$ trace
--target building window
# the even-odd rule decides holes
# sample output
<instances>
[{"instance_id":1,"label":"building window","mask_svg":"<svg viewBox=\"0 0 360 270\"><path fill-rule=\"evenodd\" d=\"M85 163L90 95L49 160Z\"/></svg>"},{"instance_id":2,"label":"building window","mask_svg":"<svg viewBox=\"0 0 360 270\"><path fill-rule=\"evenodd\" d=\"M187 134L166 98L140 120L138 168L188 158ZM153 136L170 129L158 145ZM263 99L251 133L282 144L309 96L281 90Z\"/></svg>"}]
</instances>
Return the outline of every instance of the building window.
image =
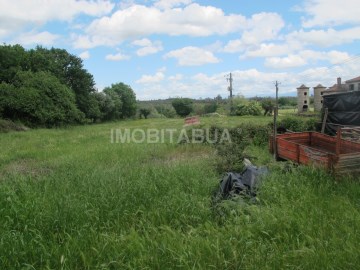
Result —
<instances>
[{"instance_id":1,"label":"building window","mask_svg":"<svg viewBox=\"0 0 360 270\"><path fill-rule=\"evenodd\" d=\"M350 84L349 87L349 88L352 92L354 89L354 84Z\"/></svg>"},{"instance_id":2,"label":"building window","mask_svg":"<svg viewBox=\"0 0 360 270\"><path fill-rule=\"evenodd\" d=\"M305 97L307 94L307 92L304 92Z\"/></svg>"},{"instance_id":3,"label":"building window","mask_svg":"<svg viewBox=\"0 0 360 270\"><path fill-rule=\"evenodd\" d=\"M305 99L304 104L307 104L307 100L306 101Z\"/></svg>"},{"instance_id":4,"label":"building window","mask_svg":"<svg viewBox=\"0 0 360 270\"><path fill-rule=\"evenodd\" d=\"M324 92L319 93L322 95L323 95Z\"/></svg>"},{"instance_id":5,"label":"building window","mask_svg":"<svg viewBox=\"0 0 360 270\"><path fill-rule=\"evenodd\" d=\"M323 103L323 100L321 100L321 103Z\"/></svg>"}]
</instances>

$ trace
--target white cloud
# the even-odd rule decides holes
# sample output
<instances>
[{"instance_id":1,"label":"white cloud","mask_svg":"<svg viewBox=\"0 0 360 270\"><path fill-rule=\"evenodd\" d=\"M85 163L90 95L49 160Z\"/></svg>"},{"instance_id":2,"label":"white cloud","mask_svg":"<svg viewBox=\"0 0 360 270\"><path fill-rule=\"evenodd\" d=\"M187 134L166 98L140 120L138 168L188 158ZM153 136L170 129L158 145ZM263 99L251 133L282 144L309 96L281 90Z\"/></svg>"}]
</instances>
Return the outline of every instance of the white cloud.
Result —
<instances>
[{"instance_id":1,"label":"white cloud","mask_svg":"<svg viewBox=\"0 0 360 270\"><path fill-rule=\"evenodd\" d=\"M137 79L136 83L141 84L149 84L158 83L164 80L165 76L164 72L160 71L159 71L154 75L142 75L142 76L138 81Z\"/></svg>"},{"instance_id":2,"label":"white cloud","mask_svg":"<svg viewBox=\"0 0 360 270\"><path fill-rule=\"evenodd\" d=\"M271 57L266 59L265 61L265 65L266 67L277 68L281 69L286 68L298 67L306 65L307 63L301 56L297 55L289 55L286 57L281 58L279 57Z\"/></svg>"},{"instance_id":3,"label":"white cloud","mask_svg":"<svg viewBox=\"0 0 360 270\"><path fill-rule=\"evenodd\" d=\"M260 46L252 50L247 50L241 57L241 59L247 58L260 57L267 57L284 55L290 53L293 49L287 44L262 43Z\"/></svg>"},{"instance_id":4,"label":"white cloud","mask_svg":"<svg viewBox=\"0 0 360 270\"><path fill-rule=\"evenodd\" d=\"M85 29L85 35L78 35L74 41L74 46L78 48L89 48L102 45L113 46L127 40L147 36L154 34L164 34L173 36L184 35L202 37L208 36L216 34L221 35L237 32L246 27L246 18L241 15L225 15L221 9L210 6L203 6L194 3L182 8L178 8L162 10L154 7L149 7L141 5L134 5L127 8L115 12L110 16L106 16L95 20Z\"/></svg>"},{"instance_id":5,"label":"white cloud","mask_svg":"<svg viewBox=\"0 0 360 270\"><path fill-rule=\"evenodd\" d=\"M351 58L350 57L349 53L332 50L334 51L325 52L310 50L304 50L299 52L296 54L291 54L285 57L274 57L266 58L265 63L265 67L276 68L280 69L287 68L298 67L313 63L315 64L319 61L326 61L332 64L336 64L341 63Z\"/></svg>"},{"instance_id":6,"label":"white cloud","mask_svg":"<svg viewBox=\"0 0 360 270\"><path fill-rule=\"evenodd\" d=\"M81 53L80 52L79 57L84 60L85 60L90 58L90 54L89 51L85 51Z\"/></svg>"},{"instance_id":7,"label":"white cloud","mask_svg":"<svg viewBox=\"0 0 360 270\"><path fill-rule=\"evenodd\" d=\"M0 32L7 30L7 35L14 31L17 31L23 27L31 25L38 26L50 21L69 21L79 14L83 14L91 16L101 16L110 12L113 8L114 4L109 1L99 0L92 1L78 0L80 1L72 0L54 0L50 1L38 0L0 0Z\"/></svg>"},{"instance_id":8,"label":"white cloud","mask_svg":"<svg viewBox=\"0 0 360 270\"><path fill-rule=\"evenodd\" d=\"M138 46L144 47L151 46L152 46L152 44L151 40L147 39L148 38L144 38L142 39L136 40L132 42L133 45Z\"/></svg>"},{"instance_id":9,"label":"white cloud","mask_svg":"<svg viewBox=\"0 0 360 270\"><path fill-rule=\"evenodd\" d=\"M336 30L331 28L326 30L315 30L305 31L303 30L291 32L286 38L288 42L297 41L301 42L305 45L315 45L323 47L327 47L344 44L354 42L352 41L360 40L360 26L341 30Z\"/></svg>"},{"instance_id":10,"label":"white cloud","mask_svg":"<svg viewBox=\"0 0 360 270\"><path fill-rule=\"evenodd\" d=\"M154 3L154 6L163 9L167 9L183 5L187 5L193 2L192 0L159 0Z\"/></svg>"},{"instance_id":11,"label":"white cloud","mask_svg":"<svg viewBox=\"0 0 360 270\"><path fill-rule=\"evenodd\" d=\"M277 39L280 31L281 31L285 24L281 16L275 13L259 13L254 15L246 22L246 29L243 33L240 39L231 40L224 46L224 51L229 53L240 52L244 51L257 45L264 41L272 40Z\"/></svg>"},{"instance_id":12,"label":"white cloud","mask_svg":"<svg viewBox=\"0 0 360 270\"><path fill-rule=\"evenodd\" d=\"M168 80L173 81L181 81L183 79L183 75L181 74L175 74L177 75L170 76L169 75Z\"/></svg>"},{"instance_id":13,"label":"white cloud","mask_svg":"<svg viewBox=\"0 0 360 270\"><path fill-rule=\"evenodd\" d=\"M185 47L181 49L171 51L163 56L166 58L173 58L177 59L179 65L182 66L198 66L206 64L214 63L218 63L219 59L215 57L213 53L209 51L207 51L201 48L189 46L190 47Z\"/></svg>"},{"instance_id":14,"label":"white cloud","mask_svg":"<svg viewBox=\"0 0 360 270\"><path fill-rule=\"evenodd\" d=\"M359 1L357 0L306 0L303 9L308 15L309 18L305 18L303 21L303 26L306 27L322 26L350 24L360 24L360 8Z\"/></svg>"},{"instance_id":15,"label":"white cloud","mask_svg":"<svg viewBox=\"0 0 360 270\"><path fill-rule=\"evenodd\" d=\"M106 55L105 59L111 61L116 61L129 60L130 58L130 56L123 54L120 52L119 52L115 54L110 54Z\"/></svg>"},{"instance_id":16,"label":"white cloud","mask_svg":"<svg viewBox=\"0 0 360 270\"><path fill-rule=\"evenodd\" d=\"M131 44L142 47L136 51L136 54L139 56L145 56L150 54L154 54L158 52L163 50L163 49L161 41L157 41L153 42L151 40L144 38L145 39L136 40Z\"/></svg>"},{"instance_id":17,"label":"white cloud","mask_svg":"<svg viewBox=\"0 0 360 270\"><path fill-rule=\"evenodd\" d=\"M36 44L48 46L54 44L56 40L57 40L61 37L59 35L53 34L46 31L40 32L36 32L33 31L25 33L22 34L13 41L17 43L24 45L29 45Z\"/></svg>"},{"instance_id":18,"label":"white cloud","mask_svg":"<svg viewBox=\"0 0 360 270\"><path fill-rule=\"evenodd\" d=\"M225 52L232 53L244 51L248 46L248 45L244 43L241 39L237 39L235 40L230 40L224 47L223 51Z\"/></svg>"},{"instance_id":19,"label":"white cloud","mask_svg":"<svg viewBox=\"0 0 360 270\"><path fill-rule=\"evenodd\" d=\"M310 87L316 86L320 83L327 87L331 86L336 82L336 78L340 76L344 81L355 77L358 73L360 69L360 61L352 61L341 65L337 65L331 68L321 67L310 68L306 69L301 72L293 72L289 71L283 72L262 72L257 69L237 70L232 70L234 94L241 94L247 97L260 96L275 96L275 90L274 81L278 80L281 84L279 90L280 95L296 94L296 88L303 84L305 84ZM203 97L216 97L219 93L222 97L226 97L230 94L227 89L228 83L225 77L231 71L228 71L210 75L211 74L200 73L189 77L183 75L180 81L176 80L165 80L142 87L139 85L136 92L138 98L143 99L166 98L179 96L196 98Z\"/></svg>"},{"instance_id":20,"label":"white cloud","mask_svg":"<svg viewBox=\"0 0 360 270\"><path fill-rule=\"evenodd\" d=\"M249 28L243 33L242 38L243 42L247 44L254 44L259 43L263 41L275 39L285 24L281 16L276 13L269 13L261 12L263 13L254 14L247 23Z\"/></svg>"}]
</instances>

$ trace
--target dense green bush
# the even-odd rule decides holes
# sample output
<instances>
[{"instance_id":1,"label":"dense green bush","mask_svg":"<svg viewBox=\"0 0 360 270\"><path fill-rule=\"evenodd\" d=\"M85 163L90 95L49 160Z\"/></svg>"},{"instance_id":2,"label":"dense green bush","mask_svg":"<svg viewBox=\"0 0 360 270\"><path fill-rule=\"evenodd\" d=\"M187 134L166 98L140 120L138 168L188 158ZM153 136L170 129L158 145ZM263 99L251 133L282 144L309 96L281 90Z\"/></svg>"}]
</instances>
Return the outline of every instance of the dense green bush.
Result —
<instances>
[{"instance_id":1,"label":"dense green bush","mask_svg":"<svg viewBox=\"0 0 360 270\"><path fill-rule=\"evenodd\" d=\"M19 71L15 76L13 80L13 84L4 83L0 84L0 105L3 117L21 121L29 126L42 126L49 127L74 123L81 123L84 119L84 114L78 110L75 104L75 97L72 91L67 87L59 82L57 78L51 74L46 72L41 72Z\"/></svg>"},{"instance_id":2,"label":"dense green bush","mask_svg":"<svg viewBox=\"0 0 360 270\"><path fill-rule=\"evenodd\" d=\"M319 119L315 117L307 118L291 117L287 117L278 122L278 127L282 127L287 129L288 130L296 132L309 131L319 131L319 127L320 119Z\"/></svg>"},{"instance_id":3,"label":"dense green bush","mask_svg":"<svg viewBox=\"0 0 360 270\"><path fill-rule=\"evenodd\" d=\"M104 89L104 92L116 100L120 100L122 105L120 109L120 102L116 103L118 104L118 108L117 112L120 112L119 116L122 118L127 118L135 116L136 112L137 105L136 102L136 96L134 92L130 86L123 83L115 83L117 84L112 84L111 86Z\"/></svg>"},{"instance_id":4,"label":"dense green bush","mask_svg":"<svg viewBox=\"0 0 360 270\"><path fill-rule=\"evenodd\" d=\"M83 66L81 58L71 54L65 50L53 48L47 49L39 46L30 50L25 50L21 45L0 45L0 117L16 120L20 120L31 126L56 126L65 124L88 123L132 117L136 112L136 96L130 86L120 83L108 87L104 93L98 93L95 88L95 83L93 77Z\"/></svg>"},{"instance_id":5,"label":"dense green bush","mask_svg":"<svg viewBox=\"0 0 360 270\"><path fill-rule=\"evenodd\" d=\"M248 102L248 103L240 105L237 105L236 109L235 107L235 114L239 116L249 115L256 116L261 115L261 109L260 105L256 102Z\"/></svg>"},{"instance_id":6,"label":"dense green bush","mask_svg":"<svg viewBox=\"0 0 360 270\"><path fill-rule=\"evenodd\" d=\"M265 146L268 142L269 135L271 132L271 126L267 125L256 124L252 124L244 123L245 124L241 124L238 128L240 128L244 134L244 135L253 145L260 146Z\"/></svg>"},{"instance_id":7,"label":"dense green bush","mask_svg":"<svg viewBox=\"0 0 360 270\"><path fill-rule=\"evenodd\" d=\"M205 104L204 109L204 113L206 114L211 113L215 113L218 107L217 103L215 102L210 102L212 103Z\"/></svg>"},{"instance_id":8,"label":"dense green bush","mask_svg":"<svg viewBox=\"0 0 360 270\"><path fill-rule=\"evenodd\" d=\"M155 106L155 108L159 114L163 115L167 118L175 118L176 116L176 112L173 106L165 104L166 105L159 105Z\"/></svg>"},{"instance_id":9,"label":"dense green bush","mask_svg":"<svg viewBox=\"0 0 360 270\"><path fill-rule=\"evenodd\" d=\"M174 108L177 114L182 117L188 116L193 110L193 102L191 99L187 98L177 98L172 101L172 105Z\"/></svg>"}]
</instances>

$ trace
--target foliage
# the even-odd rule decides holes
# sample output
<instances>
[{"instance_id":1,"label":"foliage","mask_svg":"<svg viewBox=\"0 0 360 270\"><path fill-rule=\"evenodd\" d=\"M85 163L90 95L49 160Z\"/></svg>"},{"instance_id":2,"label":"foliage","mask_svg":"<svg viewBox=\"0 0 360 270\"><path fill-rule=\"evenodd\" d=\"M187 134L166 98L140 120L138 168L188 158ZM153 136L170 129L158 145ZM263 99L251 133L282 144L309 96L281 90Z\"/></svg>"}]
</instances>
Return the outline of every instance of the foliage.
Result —
<instances>
[{"instance_id":1,"label":"foliage","mask_svg":"<svg viewBox=\"0 0 360 270\"><path fill-rule=\"evenodd\" d=\"M204 113L206 114L211 113L215 113L218 107L218 106L217 102L210 102L212 103L205 104L204 109Z\"/></svg>"},{"instance_id":2,"label":"foliage","mask_svg":"<svg viewBox=\"0 0 360 270\"><path fill-rule=\"evenodd\" d=\"M141 119L143 115L145 119L147 119L149 114L151 113L151 110L148 108L140 108L139 112L140 116Z\"/></svg>"},{"instance_id":3,"label":"foliage","mask_svg":"<svg viewBox=\"0 0 360 270\"><path fill-rule=\"evenodd\" d=\"M58 78L61 83L64 84L74 92L76 100L77 107L84 113L86 118L90 119L90 121L94 121L100 117L100 112L94 98L91 94L95 92L95 83L92 75L88 71L83 68L82 60L77 56L71 54L66 51L67 50L54 48L48 49L38 46L34 49L28 51L28 69L34 72L43 71L49 72Z\"/></svg>"},{"instance_id":4,"label":"foliage","mask_svg":"<svg viewBox=\"0 0 360 270\"><path fill-rule=\"evenodd\" d=\"M46 72L41 72L19 71L15 76L12 84L1 83L0 88L0 107L2 107L2 117L21 121L29 126L40 126L49 127L74 123L81 123L84 118L83 114L76 108L74 95L71 90L64 85L60 83L58 79L51 74Z\"/></svg>"},{"instance_id":5,"label":"foliage","mask_svg":"<svg viewBox=\"0 0 360 270\"><path fill-rule=\"evenodd\" d=\"M237 127L242 130L243 133L245 138L254 145L257 146L266 146L268 142L269 134L270 134L272 129L270 125L265 125L253 123L243 123Z\"/></svg>"},{"instance_id":6,"label":"foliage","mask_svg":"<svg viewBox=\"0 0 360 270\"><path fill-rule=\"evenodd\" d=\"M283 108L286 107L293 107L297 105L297 97L280 97L278 100L279 107Z\"/></svg>"},{"instance_id":7,"label":"foliage","mask_svg":"<svg viewBox=\"0 0 360 270\"><path fill-rule=\"evenodd\" d=\"M261 106L264 111L264 116L267 115L272 115L273 109L275 105L275 103L272 99L268 98L267 99L263 99L261 102Z\"/></svg>"},{"instance_id":8,"label":"foliage","mask_svg":"<svg viewBox=\"0 0 360 270\"><path fill-rule=\"evenodd\" d=\"M191 99L187 98L177 98L172 101L172 105L179 116L184 117L190 114L193 110L193 102Z\"/></svg>"},{"instance_id":9,"label":"foliage","mask_svg":"<svg viewBox=\"0 0 360 270\"><path fill-rule=\"evenodd\" d=\"M130 86L120 82L120 83L113 84L109 87L106 87L104 90L105 93L109 95L113 98L117 99L117 96L120 100L122 105L119 109L121 119L122 118L127 118L135 116L136 112L137 105L136 102L136 96L134 92ZM120 107L119 102L118 103L118 107Z\"/></svg>"},{"instance_id":10,"label":"foliage","mask_svg":"<svg viewBox=\"0 0 360 270\"><path fill-rule=\"evenodd\" d=\"M271 172L262 183L255 204L243 204L232 201L225 201L222 216L214 212L210 202L213 191L219 188L219 175L215 172L212 161L214 157L213 149L207 145L147 144L112 144L105 138L111 129L120 129L148 128L149 122L142 120L137 120L78 127L69 129L44 130L40 129L29 132L1 134L0 169L0 233L1 237L0 254L0 269L286 269L290 268L313 269L357 269L359 264L360 236L358 230L360 226L360 187L358 181L343 177L337 181L324 171L308 166L291 166L287 163L273 163L266 147L249 146L258 158L255 162L266 160L269 167ZM154 119L150 125L157 128L180 128L184 119ZM268 122L267 117L228 117L220 119L222 123L240 124L250 119ZM211 124L214 119L206 119Z\"/></svg>"},{"instance_id":11,"label":"foliage","mask_svg":"<svg viewBox=\"0 0 360 270\"><path fill-rule=\"evenodd\" d=\"M12 45L0 45L0 83L3 82L10 84L12 83L15 76L19 71L26 69L28 60L28 56L26 51L22 46L18 45L10 46Z\"/></svg>"},{"instance_id":12,"label":"foliage","mask_svg":"<svg viewBox=\"0 0 360 270\"><path fill-rule=\"evenodd\" d=\"M10 87L16 95L22 95L23 102L27 99L24 97L28 94L30 99L26 101L26 108L19 108L20 102L13 102L11 106L18 106L15 108L11 109L9 103L6 108L5 115L11 119L23 119L28 123L34 120L31 126L41 125L48 126L68 124L96 122L131 117L135 115L136 111L136 98L134 93L130 87L122 83L119 83L107 88L113 90L113 92L100 93L96 92L94 78L83 66L82 60L78 57L67 52L66 50L53 48L49 49L38 46L34 49L26 50L19 45L2 45L0 48L0 83L2 83L2 94L8 93ZM45 95L55 98L58 94L60 84L62 89L69 89L73 98L65 99L64 103L73 102L69 111L70 116L66 119L59 115L62 108L55 107L59 101L47 103L37 101L35 97ZM54 81L55 88L49 86L52 82L46 80L48 86L32 84L31 89L26 89L25 93L18 93L23 85L19 81L18 74L26 74L20 72L27 72L27 77L37 77L44 73L49 74ZM31 108L44 109L45 110L37 112L38 116L34 118L34 115L30 117L29 113L24 113ZM77 111L77 116L73 115L74 105L76 111L81 110L81 115ZM1 99L6 103L4 100L10 98L2 96ZM0 117L4 108L0 107ZM48 116L38 114L50 113ZM46 87L47 93L44 92Z\"/></svg>"},{"instance_id":13,"label":"foliage","mask_svg":"<svg viewBox=\"0 0 360 270\"><path fill-rule=\"evenodd\" d=\"M198 115L203 115L205 112L205 105L200 103L194 103L192 106L193 111L192 109L193 114Z\"/></svg>"},{"instance_id":14,"label":"foliage","mask_svg":"<svg viewBox=\"0 0 360 270\"><path fill-rule=\"evenodd\" d=\"M167 118L175 118L176 116L176 112L173 106L169 105L156 105L155 108L159 114L163 115Z\"/></svg>"},{"instance_id":15,"label":"foliage","mask_svg":"<svg viewBox=\"0 0 360 270\"><path fill-rule=\"evenodd\" d=\"M237 105L237 107L235 107L235 114L239 116L249 115L256 116L261 115L261 109L258 103L251 101L253 102L249 102L242 105Z\"/></svg>"},{"instance_id":16,"label":"foliage","mask_svg":"<svg viewBox=\"0 0 360 270\"><path fill-rule=\"evenodd\" d=\"M113 90L109 88L105 88L103 92L107 102L105 103L106 107L102 106L104 116L104 120L116 120L121 118L122 117L122 113L123 103L120 96Z\"/></svg>"},{"instance_id":17,"label":"foliage","mask_svg":"<svg viewBox=\"0 0 360 270\"><path fill-rule=\"evenodd\" d=\"M302 117L304 118L298 117L286 117L279 121L278 126L294 132L311 131L319 131L320 127L319 125L320 121L318 118L314 117Z\"/></svg>"}]
</instances>

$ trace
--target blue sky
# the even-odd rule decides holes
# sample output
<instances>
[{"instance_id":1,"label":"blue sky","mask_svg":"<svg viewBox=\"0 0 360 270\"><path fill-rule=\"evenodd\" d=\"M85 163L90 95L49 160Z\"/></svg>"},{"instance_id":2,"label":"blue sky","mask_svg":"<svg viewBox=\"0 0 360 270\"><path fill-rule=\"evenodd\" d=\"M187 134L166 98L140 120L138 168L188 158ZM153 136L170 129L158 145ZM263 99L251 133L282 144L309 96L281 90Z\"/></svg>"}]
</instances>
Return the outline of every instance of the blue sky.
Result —
<instances>
[{"instance_id":1,"label":"blue sky","mask_svg":"<svg viewBox=\"0 0 360 270\"><path fill-rule=\"evenodd\" d=\"M234 93L246 96L274 96L274 81L281 81L280 95L292 95L302 83L312 87L320 83L331 87L339 76L345 80L360 76L360 4L358 0L280 0L276 1L260 0L199 0L128 0L124 1L98 0L0 0L0 42L10 44L20 44L27 48L32 48L36 46L63 48L82 58L86 69L93 74L99 91L113 83L122 82L130 85L134 90L138 99L154 99L180 96L197 98L214 97L219 94L224 97L228 96L226 75L232 71L234 79Z\"/></svg>"}]
</instances>

